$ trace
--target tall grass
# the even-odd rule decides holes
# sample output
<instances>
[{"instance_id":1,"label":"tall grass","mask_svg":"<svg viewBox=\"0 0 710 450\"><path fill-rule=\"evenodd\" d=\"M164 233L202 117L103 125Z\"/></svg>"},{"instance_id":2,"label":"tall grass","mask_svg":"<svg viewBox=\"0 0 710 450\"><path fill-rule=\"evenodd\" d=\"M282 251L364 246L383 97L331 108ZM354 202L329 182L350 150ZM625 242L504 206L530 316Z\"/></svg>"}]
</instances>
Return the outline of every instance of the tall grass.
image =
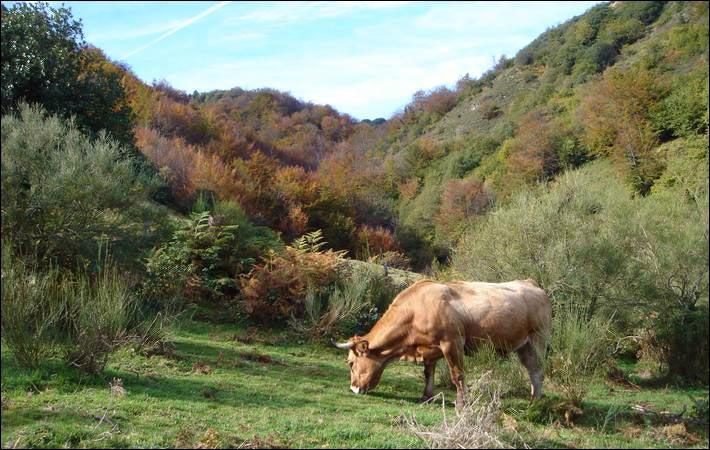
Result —
<instances>
[{"instance_id":1,"label":"tall grass","mask_svg":"<svg viewBox=\"0 0 710 450\"><path fill-rule=\"evenodd\" d=\"M96 373L102 370L111 352L129 339L129 332L137 323L137 301L130 291L127 283L115 269L107 268L95 276L80 271L74 274L50 267L38 269L13 256L3 242L2 281L2 338L20 364L29 367L36 367L46 358L61 354L68 364L89 372Z\"/></svg>"},{"instance_id":2,"label":"tall grass","mask_svg":"<svg viewBox=\"0 0 710 450\"><path fill-rule=\"evenodd\" d=\"M2 267L1 322L2 338L20 364L27 367L37 367L41 361L53 353L56 347L55 336L58 324L61 320L64 313L62 306L61 275L55 267L42 272L35 272L22 261L13 258L8 246L3 241L2 250Z\"/></svg>"},{"instance_id":3,"label":"tall grass","mask_svg":"<svg viewBox=\"0 0 710 450\"><path fill-rule=\"evenodd\" d=\"M311 288L307 292L304 299L305 313L303 319L291 319L291 326L297 331L312 338L335 334L347 335L366 332L375 322L397 293L394 287L388 283L384 276L369 268L352 269L350 273L343 274L343 280L336 284L325 295L317 295Z\"/></svg>"}]
</instances>

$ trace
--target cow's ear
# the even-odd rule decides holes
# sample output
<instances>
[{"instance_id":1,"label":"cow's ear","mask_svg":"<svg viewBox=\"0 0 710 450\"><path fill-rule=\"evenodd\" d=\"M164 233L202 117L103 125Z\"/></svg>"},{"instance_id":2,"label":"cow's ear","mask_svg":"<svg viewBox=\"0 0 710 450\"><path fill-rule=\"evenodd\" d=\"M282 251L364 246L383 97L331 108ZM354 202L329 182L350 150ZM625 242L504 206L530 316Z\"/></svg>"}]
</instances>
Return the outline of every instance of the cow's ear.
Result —
<instances>
[{"instance_id":1,"label":"cow's ear","mask_svg":"<svg viewBox=\"0 0 710 450\"><path fill-rule=\"evenodd\" d=\"M365 355L369 354L369 345L367 340L361 340L357 342L355 347L358 353Z\"/></svg>"}]
</instances>

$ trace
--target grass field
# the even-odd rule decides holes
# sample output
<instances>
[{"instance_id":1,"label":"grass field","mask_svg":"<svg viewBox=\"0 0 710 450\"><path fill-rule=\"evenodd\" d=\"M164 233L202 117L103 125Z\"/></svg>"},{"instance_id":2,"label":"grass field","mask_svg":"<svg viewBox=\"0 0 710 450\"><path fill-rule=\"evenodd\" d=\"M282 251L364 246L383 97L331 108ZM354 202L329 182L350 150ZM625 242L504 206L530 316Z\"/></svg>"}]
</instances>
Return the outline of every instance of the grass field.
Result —
<instances>
[{"instance_id":1,"label":"grass field","mask_svg":"<svg viewBox=\"0 0 710 450\"><path fill-rule=\"evenodd\" d=\"M367 396L356 396L349 391L349 375L343 352L322 345L306 344L277 332L261 332L241 326L215 325L187 320L174 330L175 351L168 355L141 356L125 349L115 354L102 376L87 376L75 371L49 366L33 371L18 368L4 345L2 352L2 447L313 447L422 447L426 444L411 434L402 420L415 414L419 426L439 424L443 416L441 405L421 405L416 402L423 390L422 368L409 363L395 363L385 371L381 385ZM707 427L686 429L683 425L666 423L635 413L630 407L639 404L651 409L678 412L694 398L708 398L708 389L682 389L663 386L637 387L600 380L592 388L581 416L568 423L550 407L561 399L549 382L545 404L529 404L523 390L503 397L504 427L517 433L519 442L542 447L708 447ZM454 399L454 391L438 386L448 401ZM450 418L455 412L450 403L445 410ZM622 370L634 372L634 365L626 365Z\"/></svg>"}]
</instances>

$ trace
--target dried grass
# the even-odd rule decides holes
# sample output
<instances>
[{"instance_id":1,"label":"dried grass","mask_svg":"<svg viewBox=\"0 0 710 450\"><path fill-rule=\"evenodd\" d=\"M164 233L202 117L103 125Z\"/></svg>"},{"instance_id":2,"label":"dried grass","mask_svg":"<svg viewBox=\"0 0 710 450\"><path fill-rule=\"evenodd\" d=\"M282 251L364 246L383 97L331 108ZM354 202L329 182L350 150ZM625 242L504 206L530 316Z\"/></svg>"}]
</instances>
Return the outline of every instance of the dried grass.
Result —
<instances>
[{"instance_id":1,"label":"dried grass","mask_svg":"<svg viewBox=\"0 0 710 450\"><path fill-rule=\"evenodd\" d=\"M511 430L504 430L500 423L502 418L501 407L501 388L492 379L492 371L488 371L475 381L469 384L469 393L463 407L457 411L454 418L448 418L446 413L444 400L442 395L442 409L444 413L444 419L441 424L431 427L423 427L418 425L415 418L405 418L407 427L415 435L426 442L428 448L512 448L506 436Z\"/></svg>"}]
</instances>

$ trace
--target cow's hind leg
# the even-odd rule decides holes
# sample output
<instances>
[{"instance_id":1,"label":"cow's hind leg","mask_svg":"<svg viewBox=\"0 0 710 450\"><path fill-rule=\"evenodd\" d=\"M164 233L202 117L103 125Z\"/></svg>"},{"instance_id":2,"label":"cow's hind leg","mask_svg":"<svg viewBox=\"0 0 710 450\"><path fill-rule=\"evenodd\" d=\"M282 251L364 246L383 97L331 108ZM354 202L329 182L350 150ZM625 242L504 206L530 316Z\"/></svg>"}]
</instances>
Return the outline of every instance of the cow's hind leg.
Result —
<instances>
[{"instance_id":1,"label":"cow's hind leg","mask_svg":"<svg viewBox=\"0 0 710 450\"><path fill-rule=\"evenodd\" d=\"M543 368L545 348L546 342L542 335L533 334L527 343L516 351L522 363L527 370L531 384L531 398L539 398L543 396L542 386L544 377L544 368Z\"/></svg>"},{"instance_id":2,"label":"cow's hind leg","mask_svg":"<svg viewBox=\"0 0 710 450\"><path fill-rule=\"evenodd\" d=\"M466 394L465 387L465 377L463 369L463 342L458 343L446 341L448 342L441 342L440 347L449 367L452 382L454 383L457 389L456 408L458 410L462 408Z\"/></svg>"},{"instance_id":3,"label":"cow's hind leg","mask_svg":"<svg viewBox=\"0 0 710 450\"><path fill-rule=\"evenodd\" d=\"M420 401L425 402L429 400L433 397L434 383L434 378L436 365L436 361L432 361L430 362L426 362L424 366L425 384L425 389Z\"/></svg>"}]
</instances>

